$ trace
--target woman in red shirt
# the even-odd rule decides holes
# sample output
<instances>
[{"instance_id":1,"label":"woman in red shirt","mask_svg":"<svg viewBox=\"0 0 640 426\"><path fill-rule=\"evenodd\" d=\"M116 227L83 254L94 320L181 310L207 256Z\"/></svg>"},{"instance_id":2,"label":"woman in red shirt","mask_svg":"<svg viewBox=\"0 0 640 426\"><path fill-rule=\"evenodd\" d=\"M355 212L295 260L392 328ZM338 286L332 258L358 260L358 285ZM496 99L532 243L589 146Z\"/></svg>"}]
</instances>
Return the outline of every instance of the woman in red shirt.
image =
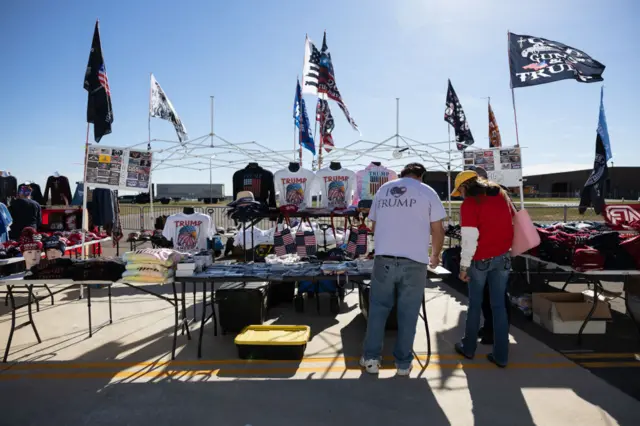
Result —
<instances>
[{"instance_id":1,"label":"woman in red shirt","mask_svg":"<svg viewBox=\"0 0 640 426\"><path fill-rule=\"evenodd\" d=\"M469 305L466 322L465 335L461 342L455 345L456 352L471 360L476 352L484 287L488 285L493 314L494 338L493 352L486 357L500 367L506 367L508 360L508 348L509 344L507 312L505 302L505 293L511 267L510 250L513 238L512 210L508 196L500 186L479 177L475 171L468 170L458 174L452 196L465 197L460 209L461 220L462 248L461 256L460 279L469 283Z\"/></svg>"}]
</instances>

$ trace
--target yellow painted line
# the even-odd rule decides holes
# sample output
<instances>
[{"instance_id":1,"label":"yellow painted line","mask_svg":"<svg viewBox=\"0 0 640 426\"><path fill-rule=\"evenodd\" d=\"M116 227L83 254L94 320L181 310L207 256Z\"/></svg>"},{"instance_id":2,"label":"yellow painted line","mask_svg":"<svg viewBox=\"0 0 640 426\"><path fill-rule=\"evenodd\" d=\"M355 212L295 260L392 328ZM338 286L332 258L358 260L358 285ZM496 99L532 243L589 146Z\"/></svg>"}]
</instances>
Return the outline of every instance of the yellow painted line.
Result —
<instances>
[{"instance_id":1,"label":"yellow painted line","mask_svg":"<svg viewBox=\"0 0 640 426\"><path fill-rule=\"evenodd\" d=\"M265 369L222 369L196 370L175 370L145 371L96 372L66 373L0 374L0 380L33 379L57 379L57 380L102 378L107 379L128 379L133 378L137 379L167 377L181 378L199 376L215 376L266 375L305 373L331 373L362 372L361 367L353 368L342 366L335 366L331 367L277 367ZM476 364L472 363L430 364L425 368L430 370L438 369L464 370L468 369L499 370L492 364L486 362ZM506 369L527 369L574 368L578 367L574 362L563 362L561 363L513 363ZM381 368L385 370L396 370L390 366ZM424 368L414 363L417 370Z\"/></svg>"},{"instance_id":2,"label":"yellow painted line","mask_svg":"<svg viewBox=\"0 0 640 426\"><path fill-rule=\"evenodd\" d=\"M632 361L630 362L584 362L579 364L583 366L590 368L623 368L621 367L627 368L640 367L640 362L636 361Z\"/></svg>"},{"instance_id":3,"label":"yellow painted line","mask_svg":"<svg viewBox=\"0 0 640 426\"><path fill-rule=\"evenodd\" d=\"M167 366L176 367L184 367L214 365L268 365L289 364L298 362L299 361L271 360L249 360L235 359L217 360L214 359L210 360L187 360L134 362L126 361L88 362L68 362L16 363L6 369L15 370L61 369L89 369L112 368L128 368L161 367ZM303 358L301 363L357 362L360 357L351 357L337 356L335 357L311 357ZM430 360L461 360L464 358L456 354L441 354L443 355L432 354ZM418 355L417 359L422 360L426 360L428 355ZM384 360L393 360L393 357L384 357Z\"/></svg>"},{"instance_id":4,"label":"yellow painted line","mask_svg":"<svg viewBox=\"0 0 640 426\"><path fill-rule=\"evenodd\" d=\"M623 359L630 358L634 359L639 358L640 360L640 353L563 353L551 353L547 354L536 354L535 357L540 358L552 358L565 357L571 359Z\"/></svg>"}]
</instances>

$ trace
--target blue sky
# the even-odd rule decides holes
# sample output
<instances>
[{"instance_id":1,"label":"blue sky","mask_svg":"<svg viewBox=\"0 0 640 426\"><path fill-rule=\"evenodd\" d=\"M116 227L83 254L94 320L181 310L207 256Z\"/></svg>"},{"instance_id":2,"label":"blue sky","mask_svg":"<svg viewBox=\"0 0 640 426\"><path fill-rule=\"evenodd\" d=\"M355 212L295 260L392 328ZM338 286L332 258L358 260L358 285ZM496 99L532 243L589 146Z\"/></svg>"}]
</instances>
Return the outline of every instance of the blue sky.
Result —
<instances>
[{"instance_id":1,"label":"blue sky","mask_svg":"<svg viewBox=\"0 0 640 426\"><path fill-rule=\"evenodd\" d=\"M292 148L292 105L296 76L301 74L305 33L319 43L326 28L338 86L365 139L377 142L395 133L395 97L401 98L400 133L423 142L447 140L447 127L443 117L447 81L450 77L466 112L478 146L488 146L486 96L490 96L505 146L515 144L515 130L509 85L506 31L554 39L585 51L605 64L605 103L615 166L638 165L637 132L640 57L635 46L640 42L640 3L630 0L601 1L589 0L517 2L502 0L395 0L325 0L321 2L265 1L106 1L27 1L6 3L0 16L0 118L0 170L10 170L20 181L33 180L42 184L56 170L74 180L81 179L85 132L86 93L82 87L95 19L100 18L103 49L112 93L115 119L112 133L101 140L104 145L129 146L146 140L150 72L154 73L194 138L210 132L209 95L216 95L215 132L231 141L257 141L279 151ZM600 85L566 81L515 90L525 173L590 167L593 160ZM174 170L155 173L155 182L209 182L209 171ZM338 147L360 139L333 103L336 126L334 137ZM175 139L175 133L168 121L152 120L152 138ZM217 169L213 179L231 188L231 170ZM305 153L305 166L310 168L310 156ZM313 110L315 99L306 98Z\"/></svg>"}]
</instances>

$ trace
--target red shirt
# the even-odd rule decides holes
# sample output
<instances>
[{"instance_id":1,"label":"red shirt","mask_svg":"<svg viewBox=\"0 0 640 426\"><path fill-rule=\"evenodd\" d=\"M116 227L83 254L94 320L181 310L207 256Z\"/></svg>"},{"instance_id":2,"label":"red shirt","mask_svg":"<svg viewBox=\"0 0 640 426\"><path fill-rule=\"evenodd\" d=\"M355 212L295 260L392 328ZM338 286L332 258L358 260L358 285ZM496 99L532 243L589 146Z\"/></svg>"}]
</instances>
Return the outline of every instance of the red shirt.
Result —
<instances>
[{"instance_id":1,"label":"red shirt","mask_svg":"<svg viewBox=\"0 0 640 426\"><path fill-rule=\"evenodd\" d=\"M502 194L492 196L466 197L461 206L461 227L470 227L477 228L479 232L478 246L472 260L483 260L498 256L506 253L510 250L513 239L513 233L512 210Z\"/></svg>"}]
</instances>

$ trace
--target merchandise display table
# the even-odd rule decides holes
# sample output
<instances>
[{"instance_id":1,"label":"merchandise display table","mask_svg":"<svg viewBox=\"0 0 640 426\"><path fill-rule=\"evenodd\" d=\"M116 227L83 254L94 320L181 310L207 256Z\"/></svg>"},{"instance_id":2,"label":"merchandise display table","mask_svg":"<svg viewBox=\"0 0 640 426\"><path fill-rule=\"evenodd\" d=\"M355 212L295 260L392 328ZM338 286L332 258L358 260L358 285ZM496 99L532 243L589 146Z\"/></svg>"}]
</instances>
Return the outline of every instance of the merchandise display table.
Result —
<instances>
[{"instance_id":1,"label":"merchandise display table","mask_svg":"<svg viewBox=\"0 0 640 426\"><path fill-rule=\"evenodd\" d=\"M195 293L198 284L202 284L202 290L204 307L202 312L198 346L198 357L202 357L202 344L204 325L211 319L214 324L214 335L217 335L218 322L215 306L217 302L215 295L216 289L216 284L227 282L237 282L246 283L257 282L280 283L308 281L313 282L317 291L320 281L335 280L339 286L346 286L350 283L357 283L359 291L370 286L371 270L363 269L358 270L356 262L345 262L340 274L325 274L321 272L319 264L298 265L285 269L281 267L273 268L264 264L215 265L200 273L195 273L190 276L175 277L175 281L183 284L183 290L188 283L193 283ZM426 301L423 295L421 318L425 326L428 348L428 355L431 355L431 345L426 307ZM434 269L429 269L429 273L441 276L449 274L444 268L440 267ZM211 313L206 315L210 307ZM316 296L317 304L319 298Z\"/></svg>"},{"instance_id":2,"label":"merchandise display table","mask_svg":"<svg viewBox=\"0 0 640 426\"><path fill-rule=\"evenodd\" d=\"M26 271L24 265L19 265L20 263L24 264L24 257L15 257L7 259L0 259L0 280L8 278L6 276ZM98 248L98 244L111 241L111 236L100 240L88 241L84 243L84 248L90 248L89 258L98 257L101 252ZM80 258L82 254L83 244L66 247L65 256L70 256L75 255L75 259ZM52 305L55 303L54 298L54 294L50 289L48 284L50 280L37 280L41 283L33 284L33 288L44 288L48 292ZM9 296L7 292L0 290L0 293L6 293L5 302L5 306L8 305ZM34 298L37 311L39 311L39 298ZM27 292L19 289L14 289L13 294ZM83 291L84 287L81 287L80 296L82 298L84 293ZM6 273L7 269L11 272ZM46 255L43 252L42 257Z\"/></svg>"},{"instance_id":3,"label":"merchandise display table","mask_svg":"<svg viewBox=\"0 0 640 426\"><path fill-rule=\"evenodd\" d=\"M640 271L636 270L606 270L578 271L569 266L556 264L527 254L523 254L519 256L531 262L537 263L539 267L530 269L528 273L544 276L547 272L550 276L559 271L569 275L562 288L563 291L569 284L586 284L594 286L593 306L584 321L578 333L578 342L581 343L583 330L591 319L599 301L598 295L604 295L605 291L601 281L612 282L621 282L626 284L627 280L630 276L640 276ZM640 335L640 328L628 304L628 298L625 294L624 300L627 313L634 322Z\"/></svg>"},{"instance_id":4,"label":"merchandise display table","mask_svg":"<svg viewBox=\"0 0 640 426\"><path fill-rule=\"evenodd\" d=\"M91 290L92 286L106 286L108 290L109 318L109 323L112 323L112 314L111 291L112 282L108 281L75 281L68 279L59 279L35 280L25 279L22 273L0 279L0 287L5 287L10 304L11 314L11 326L4 354L3 360L6 364L12 341L13 335L17 327L16 322L16 312L20 309L27 308L29 320L24 325L31 325L33 331L39 344L42 343L33 317L32 306L33 302L38 300L34 293L34 286L43 285L48 289L52 299L54 295L60 293L76 286L82 288L87 287L87 298L89 333L89 337L92 337ZM18 287L24 287L23 293L27 293L27 302L19 305L16 303L14 295ZM49 289L49 285L62 286L54 292Z\"/></svg>"}]
</instances>

